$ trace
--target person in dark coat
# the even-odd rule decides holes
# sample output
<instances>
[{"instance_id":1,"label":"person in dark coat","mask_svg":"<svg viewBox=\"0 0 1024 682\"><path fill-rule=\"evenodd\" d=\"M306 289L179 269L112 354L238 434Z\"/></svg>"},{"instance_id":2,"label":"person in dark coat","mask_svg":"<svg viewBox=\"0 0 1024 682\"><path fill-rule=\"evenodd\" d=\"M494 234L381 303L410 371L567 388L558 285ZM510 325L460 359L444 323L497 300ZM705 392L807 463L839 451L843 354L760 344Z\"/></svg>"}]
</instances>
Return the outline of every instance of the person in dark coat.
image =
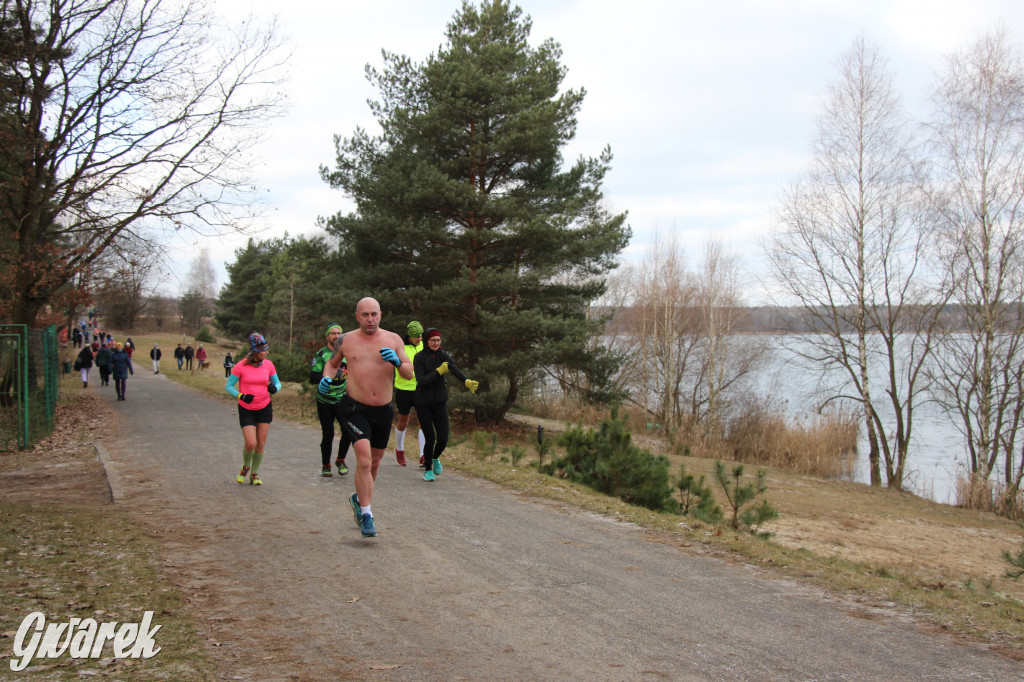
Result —
<instances>
[{"instance_id":1,"label":"person in dark coat","mask_svg":"<svg viewBox=\"0 0 1024 682\"><path fill-rule=\"evenodd\" d=\"M89 373L93 365L94 357L92 347L86 344L81 350L76 359L74 367L80 371L84 389L88 386Z\"/></svg>"},{"instance_id":2,"label":"person in dark coat","mask_svg":"<svg viewBox=\"0 0 1024 682\"><path fill-rule=\"evenodd\" d=\"M110 362L112 375L114 379L116 392L118 401L125 401L126 381L129 374L134 374L131 359L125 351L122 343L116 343L115 347L111 354Z\"/></svg>"},{"instance_id":3,"label":"person in dark coat","mask_svg":"<svg viewBox=\"0 0 1024 682\"><path fill-rule=\"evenodd\" d=\"M190 342L186 347L184 351L185 368L191 371L193 368L193 359L195 355L195 351Z\"/></svg>"},{"instance_id":4,"label":"person in dark coat","mask_svg":"<svg viewBox=\"0 0 1024 682\"><path fill-rule=\"evenodd\" d=\"M94 361L99 371L102 386L109 385L110 371L111 351L104 342L100 346L96 352Z\"/></svg>"},{"instance_id":5,"label":"person in dark coat","mask_svg":"<svg viewBox=\"0 0 1024 682\"><path fill-rule=\"evenodd\" d=\"M154 374L159 374L159 364L162 356L162 352L158 345L159 344L154 344L149 354L152 361Z\"/></svg>"},{"instance_id":6,"label":"person in dark coat","mask_svg":"<svg viewBox=\"0 0 1024 682\"><path fill-rule=\"evenodd\" d=\"M452 373L474 394L480 383L468 379L455 364L450 354L441 349L441 332L431 327L423 335L424 348L416 354L413 362L416 385L414 404L418 420L425 435L424 453L425 481L432 482L443 472L440 457L447 445L450 429L447 407L448 394L445 374Z\"/></svg>"},{"instance_id":7,"label":"person in dark coat","mask_svg":"<svg viewBox=\"0 0 1024 682\"><path fill-rule=\"evenodd\" d=\"M179 343L174 351L173 355L177 363L178 370L180 371L182 368L184 360L184 350L180 343Z\"/></svg>"}]
</instances>

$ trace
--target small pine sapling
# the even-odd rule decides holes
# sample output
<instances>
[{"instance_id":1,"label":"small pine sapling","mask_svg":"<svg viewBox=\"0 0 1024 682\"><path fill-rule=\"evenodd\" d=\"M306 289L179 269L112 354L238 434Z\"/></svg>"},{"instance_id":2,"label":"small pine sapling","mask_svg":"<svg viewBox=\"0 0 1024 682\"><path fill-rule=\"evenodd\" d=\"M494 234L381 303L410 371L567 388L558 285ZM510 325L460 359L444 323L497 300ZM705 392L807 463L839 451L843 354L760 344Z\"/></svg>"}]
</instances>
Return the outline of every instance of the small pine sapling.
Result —
<instances>
[{"instance_id":1,"label":"small pine sapling","mask_svg":"<svg viewBox=\"0 0 1024 682\"><path fill-rule=\"evenodd\" d=\"M746 510L740 515L740 519L745 526L749 527L754 535L761 535L760 530L760 526L767 522L778 518L779 514L777 510L771 503L766 500L762 500L753 507ZM770 536L772 533L766 533L765 536Z\"/></svg>"},{"instance_id":2,"label":"small pine sapling","mask_svg":"<svg viewBox=\"0 0 1024 682\"><path fill-rule=\"evenodd\" d=\"M1005 561L1010 564L1013 568L1006 571L1006 577L1012 579L1017 579L1024 575L1024 544L1019 551L1015 555L1011 550L1005 549L1001 552Z\"/></svg>"},{"instance_id":3,"label":"small pine sapling","mask_svg":"<svg viewBox=\"0 0 1024 682\"><path fill-rule=\"evenodd\" d=\"M766 480L767 472L763 469L758 470L755 482L745 484L741 482L744 470L744 465L738 464L733 467L731 474L727 474L725 465L719 460L715 460L715 476L723 489L732 512L732 516L730 524L732 528L739 529L741 524L748 527L754 527L755 533L760 524L777 517L778 513L767 501L763 501L757 506L741 514L740 510L758 496L767 490Z\"/></svg>"},{"instance_id":4,"label":"small pine sapling","mask_svg":"<svg viewBox=\"0 0 1024 682\"><path fill-rule=\"evenodd\" d=\"M686 471L685 465L681 465L679 477L676 482L676 486L679 492L681 511L683 515L691 515L696 518L707 523L719 523L724 515L721 508L716 501L710 488L705 483L706 478L703 474L698 478Z\"/></svg>"},{"instance_id":5,"label":"small pine sapling","mask_svg":"<svg viewBox=\"0 0 1024 682\"><path fill-rule=\"evenodd\" d=\"M475 431L473 434L473 447L476 457L481 460L485 459L491 460L498 450L497 442L499 437L495 434L491 434L481 431Z\"/></svg>"},{"instance_id":6,"label":"small pine sapling","mask_svg":"<svg viewBox=\"0 0 1024 682\"><path fill-rule=\"evenodd\" d=\"M512 445L509 452L512 467L518 467L526 453L526 449L520 445Z\"/></svg>"}]
</instances>

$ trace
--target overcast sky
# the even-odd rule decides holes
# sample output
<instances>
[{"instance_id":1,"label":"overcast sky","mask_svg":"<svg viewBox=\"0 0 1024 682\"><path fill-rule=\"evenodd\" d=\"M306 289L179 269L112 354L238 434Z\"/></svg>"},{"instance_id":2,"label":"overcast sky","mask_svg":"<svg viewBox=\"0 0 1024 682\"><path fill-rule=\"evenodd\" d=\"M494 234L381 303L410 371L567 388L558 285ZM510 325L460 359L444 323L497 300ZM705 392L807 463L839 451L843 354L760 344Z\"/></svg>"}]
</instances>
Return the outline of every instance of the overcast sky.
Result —
<instances>
[{"instance_id":1,"label":"overcast sky","mask_svg":"<svg viewBox=\"0 0 1024 682\"><path fill-rule=\"evenodd\" d=\"M634 237L622 258L639 261L656 233L677 235L691 257L696 258L709 234L741 254L748 269L758 269L754 238L772 228L774 209L780 190L807 167L809 144L825 87L835 76L835 61L861 33L883 48L908 109L922 116L927 112L926 96L949 51L961 49L1002 21L1017 44L1024 43L1024 0L724 0L717 2L682 0L525 0L517 4L533 20L532 45L550 37L562 45L567 87L586 89L576 138L563 155L567 160L596 155L608 144L615 155L603 189L610 210L628 212ZM316 218L352 209L351 201L319 180L319 166L334 164L334 135L348 136L359 126L374 129L366 101L378 97L364 77L365 64L382 65L381 49L421 61L443 44L445 27L462 3L454 0L217 0L218 12L268 17L276 13L290 45L287 115L274 121L258 151L256 171L269 205L259 238L317 234ZM245 237L203 239L218 269L218 288L227 278L222 264L234 261L234 250L245 243ZM167 292L176 296L192 258L179 258Z\"/></svg>"}]
</instances>

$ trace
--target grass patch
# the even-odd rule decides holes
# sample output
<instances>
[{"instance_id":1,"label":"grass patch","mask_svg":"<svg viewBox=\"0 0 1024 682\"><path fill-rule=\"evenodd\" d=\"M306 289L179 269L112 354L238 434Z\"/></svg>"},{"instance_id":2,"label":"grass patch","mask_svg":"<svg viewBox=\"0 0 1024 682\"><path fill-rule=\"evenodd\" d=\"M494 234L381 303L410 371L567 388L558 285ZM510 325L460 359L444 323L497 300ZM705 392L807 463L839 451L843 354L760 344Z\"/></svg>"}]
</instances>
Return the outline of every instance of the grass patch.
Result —
<instances>
[{"instance_id":1,"label":"grass patch","mask_svg":"<svg viewBox=\"0 0 1024 682\"><path fill-rule=\"evenodd\" d=\"M157 552L151 537L112 509L0 502L0 590L4 595L0 626L9 656L13 653L14 635L26 616L37 610L45 615L47 624L66 622L73 617L104 622L141 622L145 611L154 611L152 624L162 626L153 638L161 649L152 659L114 659L110 644L105 645L102 659L73 659L66 653L58 659L33 659L18 679L81 680L83 675L113 676L123 680L215 680L205 653L203 641L188 614L183 596L158 570ZM4 670L10 671L9 659L3 659Z\"/></svg>"}]
</instances>

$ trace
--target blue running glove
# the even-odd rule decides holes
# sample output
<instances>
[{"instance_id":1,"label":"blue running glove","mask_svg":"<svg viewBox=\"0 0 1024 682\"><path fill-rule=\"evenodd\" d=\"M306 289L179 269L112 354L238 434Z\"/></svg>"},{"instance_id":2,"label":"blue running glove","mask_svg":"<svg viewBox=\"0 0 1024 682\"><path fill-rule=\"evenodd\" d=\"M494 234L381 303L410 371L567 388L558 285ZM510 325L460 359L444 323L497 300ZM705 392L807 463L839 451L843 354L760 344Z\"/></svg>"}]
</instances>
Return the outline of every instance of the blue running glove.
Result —
<instances>
[{"instance_id":1,"label":"blue running glove","mask_svg":"<svg viewBox=\"0 0 1024 682\"><path fill-rule=\"evenodd\" d=\"M330 393L332 381L329 377L323 377L318 384L318 392L326 395Z\"/></svg>"},{"instance_id":2,"label":"blue running glove","mask_svg":"<svg viewBox=\"0 0 1024 682\"><path fill-rule=\"evenodd\" d=\"M392 364L397 368L401 366L402 363L396 352L391 348L381 348L380 351L381 357L386 361Z\"/></svg>"}]
</instances>

